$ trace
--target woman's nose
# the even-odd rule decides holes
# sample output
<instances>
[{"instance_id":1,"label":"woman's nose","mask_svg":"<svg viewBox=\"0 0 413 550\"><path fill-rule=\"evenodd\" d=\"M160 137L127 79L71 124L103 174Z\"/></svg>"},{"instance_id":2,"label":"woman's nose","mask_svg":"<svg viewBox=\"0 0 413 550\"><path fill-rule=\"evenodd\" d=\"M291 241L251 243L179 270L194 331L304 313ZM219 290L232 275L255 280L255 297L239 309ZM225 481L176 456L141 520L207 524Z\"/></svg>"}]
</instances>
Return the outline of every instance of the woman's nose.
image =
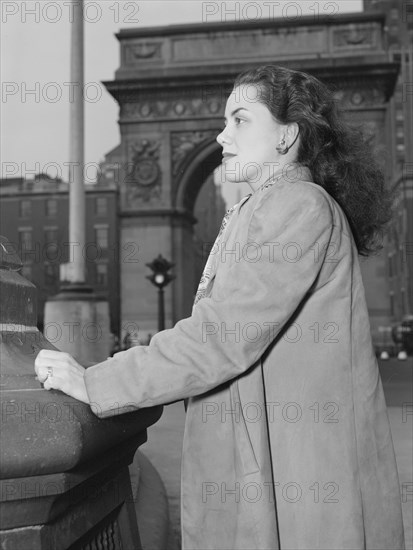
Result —
<instances>
[{"instance_id":1,"label":"woman's nose","mask_svg":"<svg viewBox=\"0 0 413 550\"><path fill-rule=\"evenodd\" d=\"M222 132L221 133L217 135L216 140L220 146L224 147L224 144L228 144L230 140L230 138L228 134L227 128L224 128Z\"/></svg>"}]
</instances>

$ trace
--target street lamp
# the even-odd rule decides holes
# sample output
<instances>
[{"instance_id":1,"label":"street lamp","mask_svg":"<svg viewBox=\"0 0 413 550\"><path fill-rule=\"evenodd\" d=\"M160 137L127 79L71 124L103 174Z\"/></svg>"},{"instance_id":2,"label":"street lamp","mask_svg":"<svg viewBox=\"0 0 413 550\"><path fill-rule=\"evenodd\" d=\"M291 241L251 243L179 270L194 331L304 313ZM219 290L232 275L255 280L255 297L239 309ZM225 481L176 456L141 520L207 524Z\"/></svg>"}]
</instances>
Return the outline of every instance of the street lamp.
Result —
<instances>
[{"instance_id":1,"label":"street lamp","mask_svg":"<svg viewBox=\"0 0 413 550\"><path fill-rule=\"evenodd\" d=\"M158 288L158 331L164 330L165 317L164 310L164 287L172 281L176 277L168 272L175 265L164 258L163 258L161 254L151 262L146 264L152 271L152 274L147 276L151 283Z\"/></svg>"}]
</instances>

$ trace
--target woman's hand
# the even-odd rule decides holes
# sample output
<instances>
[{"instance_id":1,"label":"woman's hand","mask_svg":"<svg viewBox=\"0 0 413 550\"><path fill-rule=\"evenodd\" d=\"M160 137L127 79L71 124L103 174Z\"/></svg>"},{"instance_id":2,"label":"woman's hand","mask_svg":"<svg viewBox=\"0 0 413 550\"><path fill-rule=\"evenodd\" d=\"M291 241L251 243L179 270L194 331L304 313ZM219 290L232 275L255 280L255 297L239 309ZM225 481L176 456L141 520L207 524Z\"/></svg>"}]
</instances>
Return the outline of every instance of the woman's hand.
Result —
<instances>
[{"instance_id":1,"label":"woman's hand","mask_svg":"<svg viewBox=\"0 0 413 550\"><path fill-rule=\"evenodd\" d=\"M35 370L39 381L43 384L46 390L57 389L85 403L89 403L89 400L84 379L85 368L78 363L71 355L65 352L44 349L40 351L35 360Z\"/></svg>"}]
</instances>

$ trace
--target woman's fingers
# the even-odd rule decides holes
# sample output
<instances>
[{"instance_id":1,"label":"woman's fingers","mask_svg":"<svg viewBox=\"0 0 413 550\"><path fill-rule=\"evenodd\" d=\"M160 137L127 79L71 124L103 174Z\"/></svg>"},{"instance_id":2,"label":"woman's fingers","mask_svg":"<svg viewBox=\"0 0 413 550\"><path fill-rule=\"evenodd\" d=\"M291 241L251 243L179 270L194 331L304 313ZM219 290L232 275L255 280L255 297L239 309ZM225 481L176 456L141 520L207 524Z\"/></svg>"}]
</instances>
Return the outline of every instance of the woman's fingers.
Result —
<instances>
[{"instance_id":1,"label":"woman's fingers","mask_svg":"<svg viewBox=\"0 0 413 550\"><path fill-rule=\"evenodd\" d=\"M53 371L63 369L75 369L83 372L84 368L78 363L75 360L71 355L65 352L50 350L41 350L35 360L35 371L41 382L51 375Z\"/></svg>"},{"instance_id":2,"label":"woman's fingers","mask_svg":"<svg viewBox=\"0 0 413 550\"><path fill-rule=\"evenodd\" d=\"M46 350L41 350L37 356L35 360L34 367L35 365L35 371L40 382L44 383L47 378L52 372L50 369L53 369L53 361L48 358L48 357L42 352Z\"/></svg>"},{"instance_id":3,"label":"woman's fingers","mask_svg":"<svg viewBox=\"0 0 413 550\"><path fill-rule=\"evenodd\" d=\"M58 389L86 403L90 402L89 401L84 380L84 374L85 370L69 353L52 350L41 350L35 360L35 371L40 382L43 383L45 390Z\"/></svg>"},{"instance_id":4,"label":"woman's fingers","mask_svg":"<svg viewBox=\"0 0 413 550\"><path fill-rule=\"evenodd\" d=\"M39 357L40 354L36 357L34 367L39 381L42 383L44 382L50 373L48 370L49 365L52 369L53 368L50 364L41 357Z\"/></svg>"},{"instance_id":5,"label":"woman's fingers","mask_svg":"<svg viewBox=\"0 0 413 550\"><path fill-rule=\"evenodd\" d=\"M53 384L54 380L52 375L52 377L48 376L45 380L43 384L44 389L48 390L55 389L60 389L54 387Z\"/></svg>"},{"instance_id":6,"label":"woman's fingers","mask_svg":"<svg viewBox=\"0 0 413 550\"><path fill-rule=\"evenodd\" d=\"M45 349L40 351L35 360L35 365L43 366L48 365L57 365L68 366L70 365L77 368L82 369L81 365L68 353L59 351Z\"/></svg>"}]
</instances>

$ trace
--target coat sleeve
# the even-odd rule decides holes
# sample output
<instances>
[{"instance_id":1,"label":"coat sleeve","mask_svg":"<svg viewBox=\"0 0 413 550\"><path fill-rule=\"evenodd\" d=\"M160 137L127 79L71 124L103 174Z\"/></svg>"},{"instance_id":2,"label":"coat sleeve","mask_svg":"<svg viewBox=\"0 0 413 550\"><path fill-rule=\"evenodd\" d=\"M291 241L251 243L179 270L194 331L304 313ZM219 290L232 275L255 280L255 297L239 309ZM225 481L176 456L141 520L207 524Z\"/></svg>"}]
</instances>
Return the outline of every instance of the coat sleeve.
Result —
<instances>
[{"instance_id":1,"label":"coat sleeve","mask_svg":"<svg viewBox=\"0 0 413 550\"><path fill-rule=\"evenodd\" d=\"M164 404L204 393L244 372L256 362L283 327L310 290L318 275L331 237L333 226L331 208L323 194L312 186L297 183L271 192L264 190L249 220L247 243L240 243L245 252L235 261L228 255L220 260L229 262L223 269L219 284L214 285L211 296L201 299L194 307L191 317L179 321L172 329L164 330L153 337L149 346L134 347L86 370L85 381L93 412L101 417L127 412L141 408ZM252 248L248 254L245 245Z\"/></svg>"}]
</instances>

